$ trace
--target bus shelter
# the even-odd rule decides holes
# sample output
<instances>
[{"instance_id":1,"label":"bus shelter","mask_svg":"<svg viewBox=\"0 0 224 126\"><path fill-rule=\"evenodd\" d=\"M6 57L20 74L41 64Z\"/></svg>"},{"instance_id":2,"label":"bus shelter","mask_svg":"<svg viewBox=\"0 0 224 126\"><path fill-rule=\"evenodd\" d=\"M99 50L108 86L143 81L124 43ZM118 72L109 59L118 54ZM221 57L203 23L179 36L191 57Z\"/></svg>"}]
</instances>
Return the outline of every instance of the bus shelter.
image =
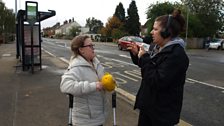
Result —
<instances>
[{"instance_id":1,"label":"bus shelter","mask_svg":"<svg viewBox=\"0 0 224 126\"><path fill-rule=\"evenodd\" d=\"M45 20L51 17L56 15L56 12L53 10L48 10L48 12L44 12L38 11L38 3L36 2L30 1L26 1L26 9L24 10L19 10L17 14L16 21L17 21L16 26L16 53L16 57L18 60L19 58L22 65L22 69L23 71L30 70L30 68L32 73L34 72L34 68L35 66L39 66L40 70L42 69L41 50L41 40L42 42L41 35L41 21Z\"/></svg>"}]
</instances>

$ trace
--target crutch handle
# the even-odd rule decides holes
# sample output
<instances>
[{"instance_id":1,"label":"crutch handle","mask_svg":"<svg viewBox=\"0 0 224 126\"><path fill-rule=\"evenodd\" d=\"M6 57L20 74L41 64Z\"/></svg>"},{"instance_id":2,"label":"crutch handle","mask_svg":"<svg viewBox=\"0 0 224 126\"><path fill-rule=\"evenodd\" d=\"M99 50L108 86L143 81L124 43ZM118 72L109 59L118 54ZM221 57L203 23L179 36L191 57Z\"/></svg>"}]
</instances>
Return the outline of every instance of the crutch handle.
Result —
<instances>
[{"instance_id":1,"label":"crutch handle","mask_svg":"<svg viewBox=\"0 0 224 126\"><path fill-rule=\"evenodd\" d=\"M113 126L117 126L116 123L116 94L115 90L112 94L112 101L113 115Z\"/></svg>"},{"instance_id":2,"label":"crutch handle","mask_svg":"<svg viewBox=\"0 0 224 126\"><path fill-rule=\"evenodd\" d=\"M69 96L69 108L73 108L73 95L72 94L68 94Z\"/></svg>"},{"instance_id":3,"label":"crutch handle","mask_svg":"<svg viewBox=\"0 0 224 126\"><path fill-rule=\"evenodd\" d=\"M116 92L113 92L112 95L112 108L116 108Z\"/></svg>"},{"instance_id":4,"label":"crutch handle","mask_svg":"<svg viewBox=\"0 0 224 126\"><path fill-rule=\"evenodd\" d=\"M72 94L68 94L69 98L69 117L68 126L72 126L72 115L73 101L73 95Z\"/></svg>"}]
</instances>

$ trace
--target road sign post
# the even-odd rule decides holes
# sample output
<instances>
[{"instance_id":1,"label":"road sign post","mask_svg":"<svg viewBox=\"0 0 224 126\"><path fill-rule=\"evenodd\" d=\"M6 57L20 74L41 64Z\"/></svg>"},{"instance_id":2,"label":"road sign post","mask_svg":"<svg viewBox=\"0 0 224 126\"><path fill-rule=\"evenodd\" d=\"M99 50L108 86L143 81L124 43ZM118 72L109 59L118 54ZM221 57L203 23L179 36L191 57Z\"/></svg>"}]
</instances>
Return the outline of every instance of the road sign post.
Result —
<instances>
[{"instance_id":1,"label":"road sign post","mask_svg":"<svg viewBox=\"0 0 224 126\"><path fill-rule=\"evenodd\" d=\"M29 22L30 26L31 34L31 38L30 36L31 40L31 56L30 54L31 62L31 70L33 74L34 71L34 53L32 52L34 52L33 48L34 50L33 45L33 26L38 20L38 15L37 17L38 9L38 3L36 2L30 1L26 1L26 13L25 18L26 16L26 21Z\"/></svg>"}]
</instances>

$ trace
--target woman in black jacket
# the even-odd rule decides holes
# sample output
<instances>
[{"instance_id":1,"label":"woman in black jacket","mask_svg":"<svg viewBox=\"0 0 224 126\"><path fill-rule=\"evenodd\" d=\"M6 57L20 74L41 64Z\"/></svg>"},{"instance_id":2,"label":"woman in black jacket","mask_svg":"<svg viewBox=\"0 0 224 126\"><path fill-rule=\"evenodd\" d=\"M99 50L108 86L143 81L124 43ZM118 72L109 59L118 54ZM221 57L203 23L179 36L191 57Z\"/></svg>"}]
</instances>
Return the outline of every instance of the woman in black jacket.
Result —
<instances>
[{"instance_id":1,"label":"woman in black jacket","mask_svg":"<svg viewBox=\"0 0 224 126\"><path fill-rule=\"evenodd\" d=\"M178 37L179 33L184 30L185 22L181 15L179 10L175 10L172 15L164 15L157 18L154 23L153 28L151 32L153 39L153 41L156 45L153 51L147 53L142 46L140 49L137 49L137 45L130 45L130 52L132 53L132 57L138 57L138 61L137 64L141 69L142 80L140 88L137 94L134 108L140 110L138 126L174 126L179 122L182 105L184 85L186 76L186 72L188 68L189 62L188 56L186 54L184 49L185 45L184 41Z\"/></svg>"}]
</instances>

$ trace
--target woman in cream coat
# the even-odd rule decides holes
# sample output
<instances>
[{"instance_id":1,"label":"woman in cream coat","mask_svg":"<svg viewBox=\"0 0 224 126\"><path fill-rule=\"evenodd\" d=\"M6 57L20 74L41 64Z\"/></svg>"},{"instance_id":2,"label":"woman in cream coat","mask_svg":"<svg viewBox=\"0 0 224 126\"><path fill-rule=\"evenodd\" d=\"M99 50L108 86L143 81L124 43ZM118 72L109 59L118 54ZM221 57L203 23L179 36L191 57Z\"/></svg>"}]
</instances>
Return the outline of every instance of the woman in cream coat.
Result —
<instances>
[{"instance_id":1,"label":"woman in cream coat","mask_svg":"<svg viewBox=\"0 0 224 126\"><path fill-rule=\"evenodd\" d=\"M100 81L104 73L104 69L97 58L96 59L92 41L88 36L77 36L72 40L71 47L72 52L73 51L74 55L71 59L67 70L62 77L60 86L61 92L71 94L74 96L73 108L72 115L72 119L73 125L78 126L102 126L105 121L107 116L108 106L108 102L106 96L106 92L103 88L102 84Z\"/></svg>"}]
</instances>

